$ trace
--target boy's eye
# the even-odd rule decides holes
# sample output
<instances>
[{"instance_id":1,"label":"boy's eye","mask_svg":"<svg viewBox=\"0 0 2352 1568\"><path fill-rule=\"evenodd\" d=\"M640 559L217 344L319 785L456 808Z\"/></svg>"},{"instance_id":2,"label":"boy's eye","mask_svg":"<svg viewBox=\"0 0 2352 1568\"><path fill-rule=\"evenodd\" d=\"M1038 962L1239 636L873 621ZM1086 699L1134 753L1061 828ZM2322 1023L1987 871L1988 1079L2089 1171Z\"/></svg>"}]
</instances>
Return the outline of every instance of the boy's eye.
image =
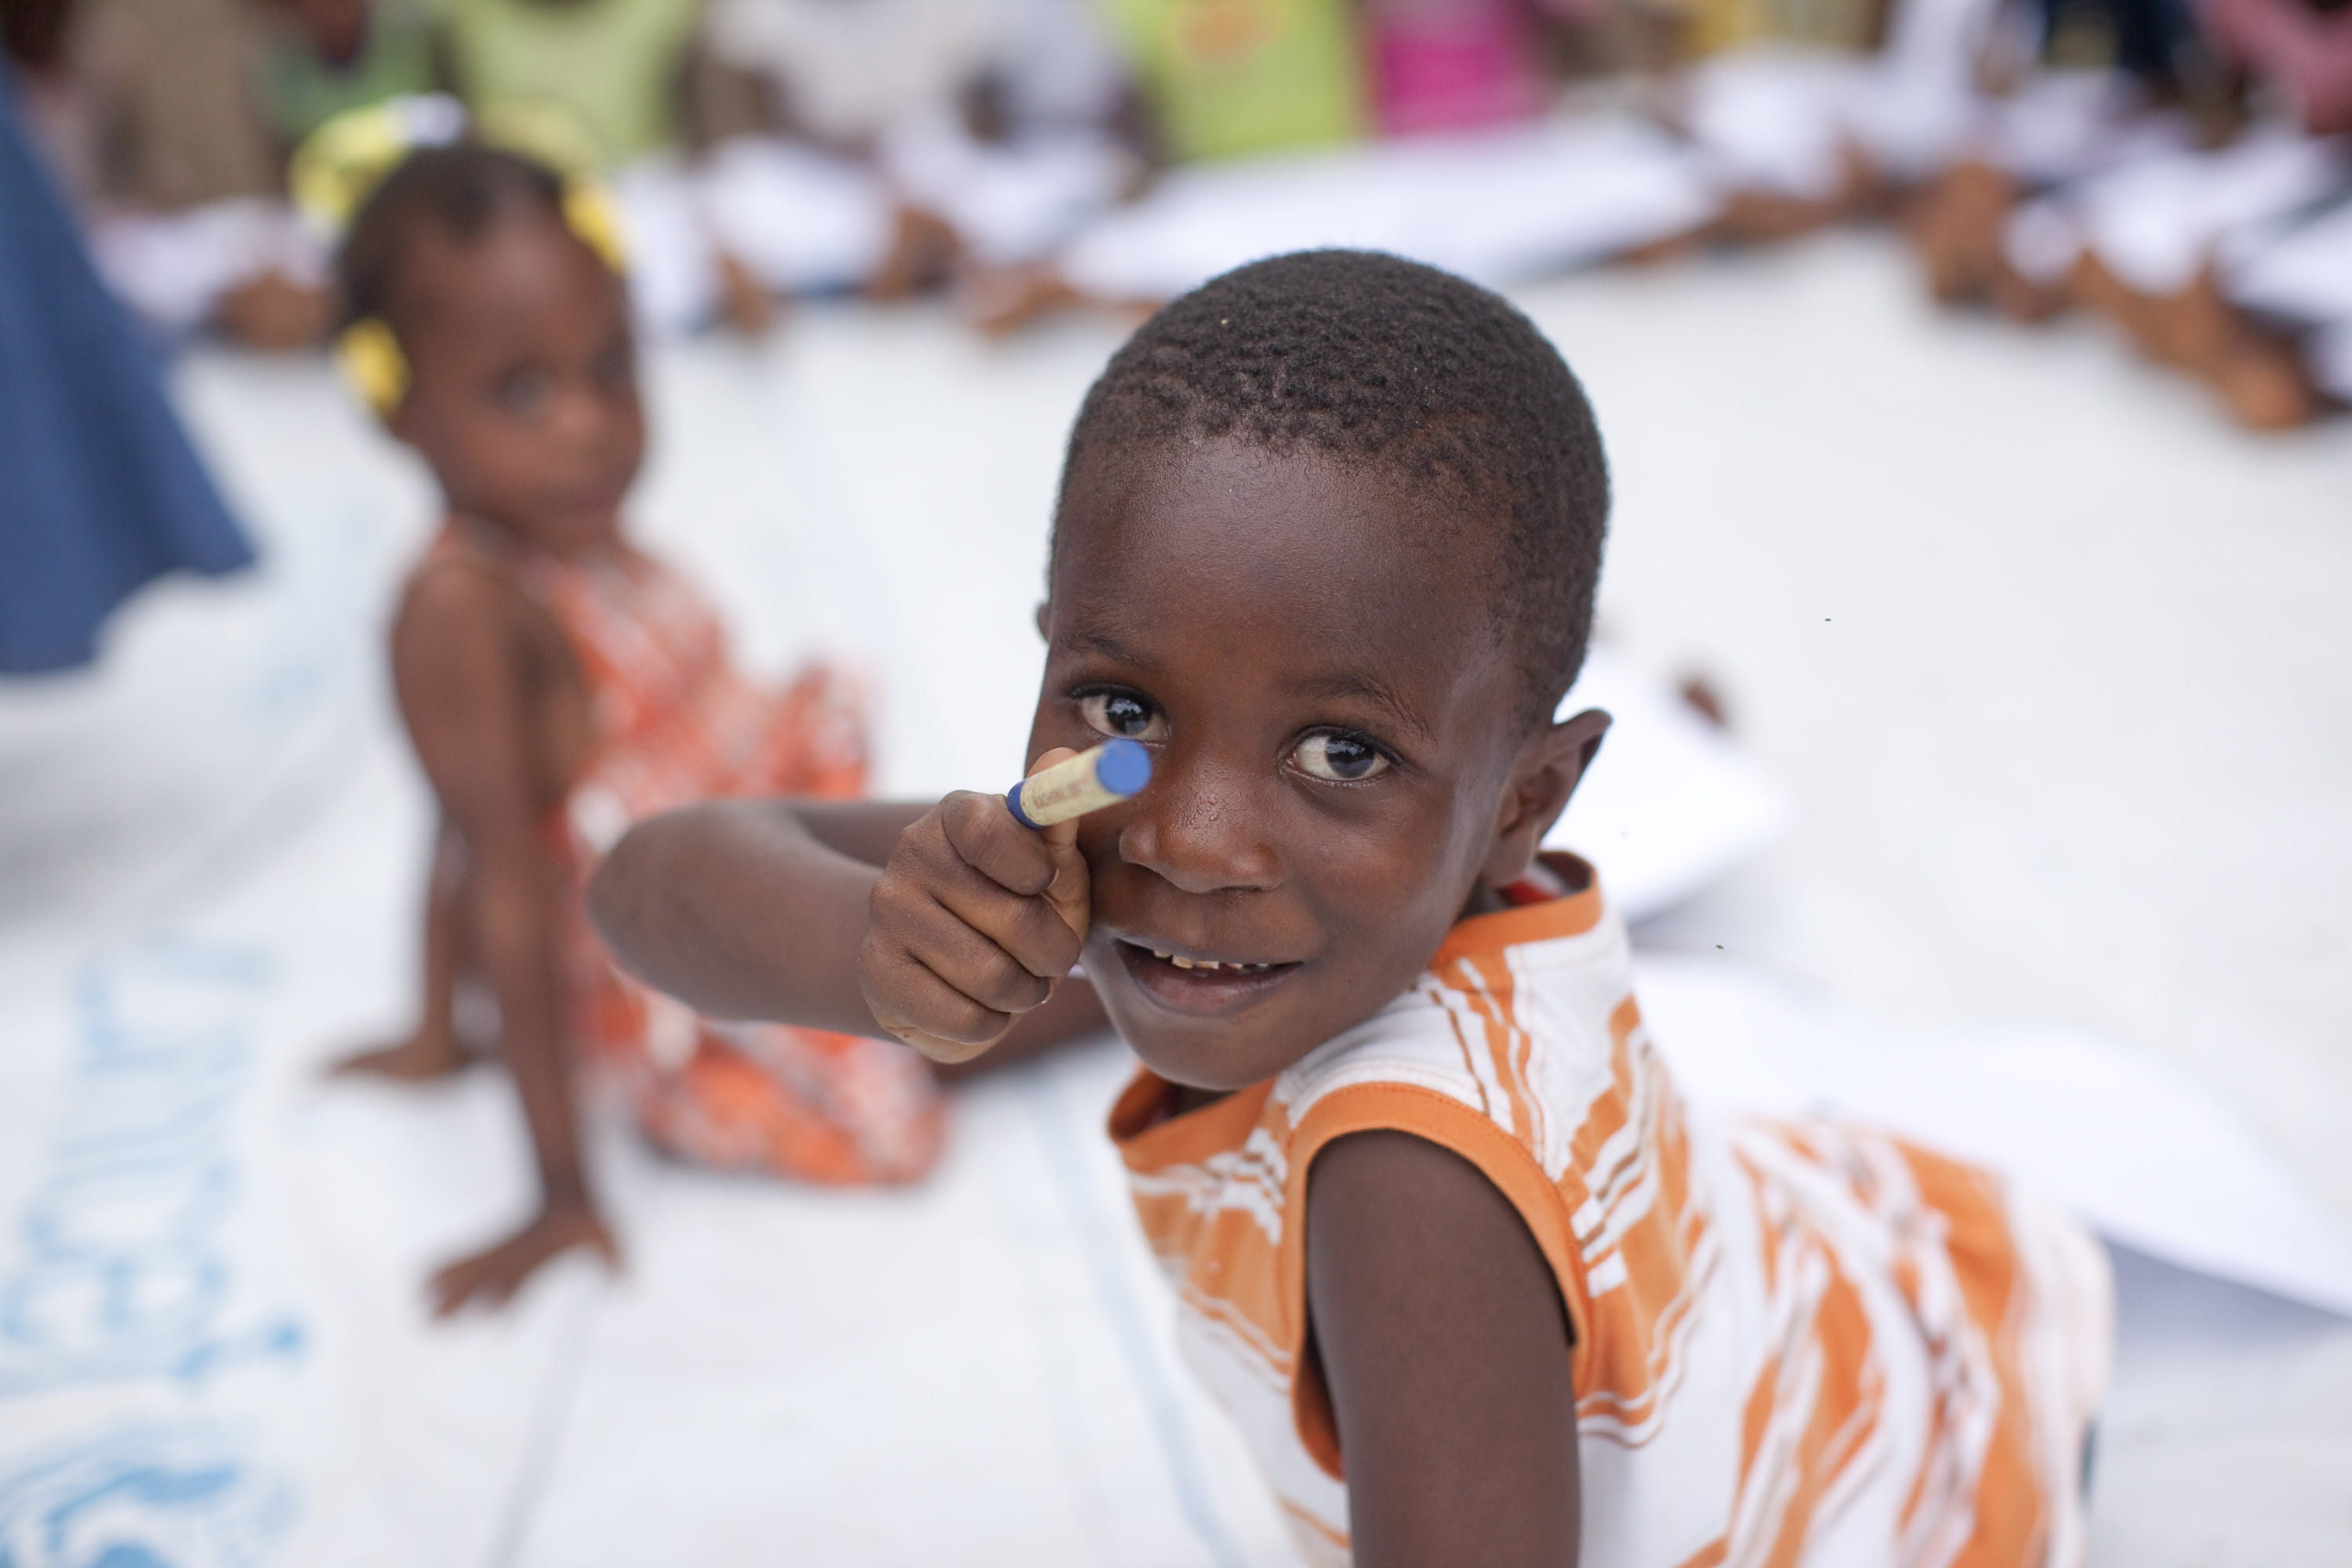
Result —
<instances>
[{"instance_id":1,"label":"boy's eye","mask_svg":"<svg viewBox=\"0 0 2352 1568\"><path fill-rule=\"evenodd\" d=\"M1143 700L1127 692L1090 692L1080 698L1081 715L1090 727L1106 735L1148 741L1160 740L1166 732L1166 721Z\"/></svg>"},{"instance_id":2,"label":"boy's eye","mask_svg":"<svg viewBox=\"0 0 2352 1568\"><path fill-rule=\"evenodd\" d=\"M1308 735L1301 741L1291 754L1294 764L1313 778L1340 782L1355 782L1376 776L1391 766L1390 760L1368 742L1344 733L1326 731Z\"/></svg>"}]
</instances>

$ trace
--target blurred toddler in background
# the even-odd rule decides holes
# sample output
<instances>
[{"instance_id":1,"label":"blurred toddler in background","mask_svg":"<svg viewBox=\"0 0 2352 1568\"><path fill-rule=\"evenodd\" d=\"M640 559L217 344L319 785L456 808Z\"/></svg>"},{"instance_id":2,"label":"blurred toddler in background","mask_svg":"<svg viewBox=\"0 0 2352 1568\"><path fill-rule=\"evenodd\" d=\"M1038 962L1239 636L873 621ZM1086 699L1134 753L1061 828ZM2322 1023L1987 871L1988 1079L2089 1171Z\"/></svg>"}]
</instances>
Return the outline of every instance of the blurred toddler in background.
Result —
<instances>
[{"instance_id":1,"label":"blurred toddler in background","mask_svg":"<svg viewBox=\"0 0 2352 1568\"><path fill-rule=\"evenodd\" d=\"M716 148L704 184L713 225L769 287L784 291L849 288L887 300L960 279L966 287L1046 257L1132 186L1138 162L1121 130L1129 96L1124 73L1085 0L713 0L706 31L709 56L760 85L764 132Z\"/></svg>"},{"instance_id":2,"label":"blurred toddler in background","mask_svg":"<svg viewBox=\"0 0 2352 1568\"><path fill-rule=\"evenodd\" d=\"M657 1147L697 1163L837 1184L905 1181L923 1174L940 1149L942 1112L929 1068L903 1046L806 1029L711 1023L624 978L584 921L579 892L602 847L635 818L702 798L758 792L842 797L863 789L866 760L857 702L839 677L815 668L779 692L760 690L731 668L715 613L679 576L625 542L619 514L646 447L627 295L594 207L548 169L508 152L464 142L411 152L366 200L338 261L349 318L344 358L392 432L430 464L447 509L444 529L409 576L392 632L392 662L402 713L443 816L428 893L424 1014L409 1038L345 1061L341 1070L415 1080L457 1071L469 1060L457 1004L467 981L484 981L496 1004L498 1047L520 1091L541 1184L540 1210L515 1234L436 1276L436 1310L504 1301L547 1259L574 1246L614 1253L593 1196L575 1121L574 1064L614 1084Z\"/></svg>"}]
</instances>

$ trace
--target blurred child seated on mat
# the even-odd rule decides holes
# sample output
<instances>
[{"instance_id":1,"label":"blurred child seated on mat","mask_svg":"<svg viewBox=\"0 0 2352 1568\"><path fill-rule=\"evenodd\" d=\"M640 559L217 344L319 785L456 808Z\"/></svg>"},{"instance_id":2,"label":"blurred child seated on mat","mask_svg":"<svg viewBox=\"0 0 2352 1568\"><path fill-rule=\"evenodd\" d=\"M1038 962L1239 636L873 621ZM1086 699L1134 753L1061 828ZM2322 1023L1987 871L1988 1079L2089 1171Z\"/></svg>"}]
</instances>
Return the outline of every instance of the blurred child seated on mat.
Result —
<instances>
[{"instance_id":1,"label":"blurred child seated on mat","mask_svg":"<svg viewBox=\"0 0 2352 1568\"><path fill-rule=\"evenodd\" d=\"M1852 1124L1720 1120L1683 1100L1633 998L1627 932L1582 861L1537 850L1603 739L1605 713L1555 714L1584 657L1609 492L1595 420L1560 355L1505 300L1442 272L1370 252L1293 253L1235 270L1166 307L1118 353L1085 401L1069 444L1039 626L1048 644L1032 754L1131 736L1154 753L1150 783L1130 799L1037 833L986 792L895 805L735 802L645 823L616 848L593 893L600 922L639 972L707 1005L823 1027L897 1033L946 1061L1051 1031L1048 1012L1091 990L1144 1064L1110 1117L1148 1240L1178 1287L1179 1337L1255 1447L1311 1563L2079 1563L2086 1432L2103 1384L2110 1327L2104 1257L2069 1221L2005 1181Z\"/></svg>"},{"instance_id":2,"label":"blurred child seated on mat","mask_svg":"<svg viewBox=\"0 0 2352 1568\"><path fill-rule=\"evenodd\" d=\"M625 542L620 514L646 440L626 293L595 205L546 168L506 152L464 142L411 152L366 199L344 240L338 264L351 321L342 353L391 431L431 466L446 509L442 531L409 575L392 630L392 666L404 721L442 812L426 907L424 1012L407 1039L344 1062L341 1070L416 1079L457 1071L469 1059L457 1002L468 981L484 982L496 1005L498 1048L518 1088L537 1161L541 1206L515 1234L436 1276L436 1310L504 1301L543 1261L573 1246L614 1254L580 1147L576 1084L585 1077L613 1085L652 1142L677 1158L832 1184L902 1182L925 1173L941 1144L941 1108L930 1068L902 1044L788 1026L719 1024L632 982L615 969L585 921L579 893L601 849L635 818L709 797L751 793L849 797L864 787L866 760L859 703L840 676L813 668L780 691L758 689L730 667L716 614L685 580Z\"/></svg>"}]
</instances>

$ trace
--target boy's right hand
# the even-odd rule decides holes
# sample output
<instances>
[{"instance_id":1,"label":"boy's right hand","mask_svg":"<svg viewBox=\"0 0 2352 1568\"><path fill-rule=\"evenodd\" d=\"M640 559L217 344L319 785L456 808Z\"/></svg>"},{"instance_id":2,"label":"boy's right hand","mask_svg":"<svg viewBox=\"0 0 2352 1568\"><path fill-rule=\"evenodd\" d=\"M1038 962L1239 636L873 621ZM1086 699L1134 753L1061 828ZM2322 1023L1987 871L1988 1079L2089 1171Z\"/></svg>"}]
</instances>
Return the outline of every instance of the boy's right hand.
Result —
<instances>
[{"instance_id":1,"label":"boy's right hand","mask_svg":"<svg viewBox=\"0 0 2352 1568\"><path fill-rule=\"evenodd\" d=\"M1076 821L1034 831L1013 817L1001 795L961 792L950 795L902 833L871 895L869 926L859 953L859 981L866 1002L881 1027L937 1062L953 1064L976 1057L1003 1037L1021 1015L1043 1003L1078 959L1090 916L1087 864L1076 847ZM1033 763L1032 772L1076 753L1057 748Z\"/></svg>"}]
</instances>

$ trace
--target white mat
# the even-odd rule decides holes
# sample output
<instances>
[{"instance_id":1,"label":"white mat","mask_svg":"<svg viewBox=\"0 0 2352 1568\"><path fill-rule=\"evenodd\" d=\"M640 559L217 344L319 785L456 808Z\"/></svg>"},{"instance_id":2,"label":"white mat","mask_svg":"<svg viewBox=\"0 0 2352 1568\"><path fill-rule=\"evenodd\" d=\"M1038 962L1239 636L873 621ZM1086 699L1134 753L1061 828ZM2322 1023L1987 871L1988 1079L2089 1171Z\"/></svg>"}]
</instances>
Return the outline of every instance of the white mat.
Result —
<instances>
[{"instance_id":1,"label":"white mat","mask_svg":"<svg viewBox=\"0 0 2352 1568\"><path fill-rule=\"evenodd\" d=\"M605 1130L597 1154L633 1269L616 1288L584 1263L557 1268L507 1317L429 1328L418 1288L428 1265L514 1221L529 1200L527 1164L509 1089L488 1072L419 1095L316 1083L317 1063L404 1016L425 805L385 708L377 648L386 591L423 527L423 493L308 370L206 363L194 377L200 430L271 552L266 574L240 584L166 590L140 603L98 676L0 693L1 849L10 891L0 919L0 1552L23 1567L105 1561L198 1565L737 1561L1276 1563L1286 1549L1234 1438L1168 1353L1165 1309L1129 1226L1096 1121L1121 1068L1115 1051L1076 1052L964 1097L948 1170L917 1194L814 1194L665 1167ZM1003 451L993 418L1051 426L1071 366L974 355L968 375L1010 407L973 400L929 476L857 460L856 410L893 407L920 321L802 347L834 375L826 405L775 396L772 365L712 350L661 368L666 457L647 487L651 532L717 577L767 662L811 626L862 631L900 695L885 722L900 781L993 777L1015 753L1036 653L1017 610L1034 576L1055 429ZM1643 999L1681 1072L1701 1094L1810 1104L1822 1087L1939 1142L2033 1161L2090 1113L2054 1091L2021 1142L1952 1092L2016 1040L1874 1032L1729 970L1651 964ZM2231 1252L2127 1181L2107 1189L2042 1171L2139 1243L2318 1299L2339 1287L2310 1230L2285 1237L2301 1259ZM1628 679L1587 811L1616 769L1627 797L1751 767ZM2086 1068L2176 1118L2177 1139L2109 1145L2264 1173L2218 1123L2128 1057L2092 1054ZM1617 820L1664 889L1707 859L1630 812ZM1636 779L1644 703L1681 761ZM889 645L911 623L954 645L958 662ZM1895 1049L1944 1075L1885 1071ZM2258 1198L2292 1215L2294 1194L2273 1184ZM2320 1415L2297 1426L2330 1455ZM2163 1413L2122 1403L2147 1434Z\"/></svg>"},{"instance_id":2,"label":"white mat","mask_svg":"<svg viewBox=\"0 0 2352 1568\"><path fill-rule=\"evenodd\" d=\"M314 369L211 361L193 367L196 424L268 552L262 572L224 585L167 587L125 613L99 671L0 693L0 775L14 781L1 851L16 890L0 910L0 1208L14 1223L0 1256L0 1552L11 1566L95 1562L110 1542L172 1564L730 1562L782 1551L803 1561L1234 1564L1287 1562L1287 1542L1239 1444L1172 1358L1161 1288L1133 1228L1100 1121L1125 1059L1107 1044L962 1096L949 1165L919 1193L843 1194L719 1179L660 1164L608 1125L598 1158L633 1272L615 1289L585 1262L559 1265L508 1316L430 1326L419 1287L429 1268L527 1212L530 1173L509 1089L491 1072L416 1093L318 1081L321 1062L405 1017L429 810L384 698L379 633L402 563L422 542L427 497ZM1584 691L1622 712L1597 777L1622 781L1581 810L1632 887L1659 901L1770 836L1783 809L1770 784L1675 703L1603 660ZM693 412L741 370L720 355L667 399L679 436L646 504L698 529L704 558L765 560L766 614L814 596L871 638L896 626L877 563L803 507L786 541L725 537L774 521L764 506L692 506L715 471L742 482L748 427ZM1034 639L1016 600L959 662L1034 682ZM960 745L953 729L921 767L992 783L1019 735ZM986 551L988 533L931 524L931 549ZM1646 810L1679 799L1696 836ZM920 1508L894 1500L918 1477Z\"/></svg>"}]
</instances>

